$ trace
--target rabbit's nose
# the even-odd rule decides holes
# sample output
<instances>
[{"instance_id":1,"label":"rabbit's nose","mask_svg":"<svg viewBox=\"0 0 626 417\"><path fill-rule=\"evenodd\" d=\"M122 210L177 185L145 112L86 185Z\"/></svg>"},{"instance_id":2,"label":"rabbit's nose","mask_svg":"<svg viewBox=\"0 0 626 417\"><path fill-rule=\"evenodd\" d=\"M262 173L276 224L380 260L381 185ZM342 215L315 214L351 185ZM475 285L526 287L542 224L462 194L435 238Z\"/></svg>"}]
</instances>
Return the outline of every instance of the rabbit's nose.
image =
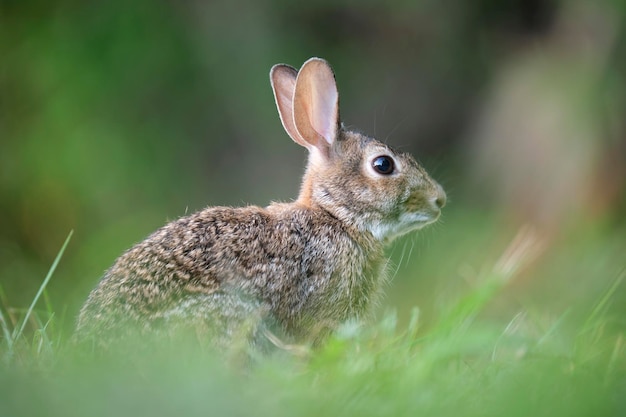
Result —
<instances>
[{"instance_id":1,"label":"rabbit's nose","mask_svg":"<svg viewBox=\"0 0 626 417\"><path fill-rule=\"evenodd\" d=\"M447 199L446 194L442 187L441 186L437 184L436 197L434 197L434 204L440 209L444 207L446 203Z\"/></svg>"}]
</instances>

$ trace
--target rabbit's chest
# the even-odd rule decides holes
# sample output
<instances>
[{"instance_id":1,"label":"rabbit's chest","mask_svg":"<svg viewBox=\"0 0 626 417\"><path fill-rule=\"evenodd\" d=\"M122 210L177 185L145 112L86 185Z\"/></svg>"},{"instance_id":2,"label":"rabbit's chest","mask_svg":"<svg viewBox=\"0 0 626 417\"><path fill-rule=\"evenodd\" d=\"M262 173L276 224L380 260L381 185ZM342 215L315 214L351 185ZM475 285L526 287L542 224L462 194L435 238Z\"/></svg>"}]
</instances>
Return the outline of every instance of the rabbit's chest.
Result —
<instances>
[{"instance_id":1,"label":"rabbit's chest","mask_svg":"<svg viewBox=\"0 0 626 417\"><path fill-rule=\"evenodd\" d=\"M332 275L326 291L334 300L332 307L328 313L340 320L344 320L361 316L369 311L369 306L378 299L380 292L387 277L385 265L386 263L382 257L376 257L373 259L366 258L354 262L354 259L342 268L341 268Z\"/></svg>"},{"instance_id":2,"label":"rabbit's chest","mask_svg":"<svg viewBox=\"0 0 626 417\"><path fill-rule=\"evenodd\" d=\"M301 276L290 304L292 308L287 313L292 319L297 333L305 333L310 332L311 328L321 325L325 327L334 328L341 323L349 319L362 317L367 314L371 305L378 299L387 276L386 271L386 262L382 254L377 252L367 254L360 250L352 253L348 256L326 258L321 262L315 262L309 266L309 273Z\"/></svg>"}]
</instances>

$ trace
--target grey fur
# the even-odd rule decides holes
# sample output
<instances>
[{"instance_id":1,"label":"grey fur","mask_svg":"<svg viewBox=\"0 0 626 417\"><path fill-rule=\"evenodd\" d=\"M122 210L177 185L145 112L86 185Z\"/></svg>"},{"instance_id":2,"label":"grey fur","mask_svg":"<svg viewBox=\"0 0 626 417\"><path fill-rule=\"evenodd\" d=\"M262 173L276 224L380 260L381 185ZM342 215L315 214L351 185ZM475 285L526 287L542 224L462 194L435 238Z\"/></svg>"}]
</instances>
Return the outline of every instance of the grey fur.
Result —
<instances>
[{"instance_id":1,"label":"grey fur","mask_svg":"<svg viewBox=\"0 0 626 417\"><path fill-rule=\"evenodd\" d=\"M91 293L80 312L76 333L77 340L106 348L133 335L171 335L182 328L190 329L199 338L221 348L228 348L239 340L249 343L262 343L262 329L270 328L284 337L301 342L319 343L344 320L364 317L378 298L386 278L386 262L382 247L397 236L437 220L446 195L410 155L398 152L371 138L343 129L338 119L338 99L332 71L324 60L313 58L304 64L299 74L291 67L277 64L270 74L282 123L293 140L308 148L311 154L298 200L292 203L274 203L267 207L211 207L169 223L119 257ZM381 175L371 168L371 159L384 154L393 159L395 170L392 175Z\"/></svg>"}]
</instances>

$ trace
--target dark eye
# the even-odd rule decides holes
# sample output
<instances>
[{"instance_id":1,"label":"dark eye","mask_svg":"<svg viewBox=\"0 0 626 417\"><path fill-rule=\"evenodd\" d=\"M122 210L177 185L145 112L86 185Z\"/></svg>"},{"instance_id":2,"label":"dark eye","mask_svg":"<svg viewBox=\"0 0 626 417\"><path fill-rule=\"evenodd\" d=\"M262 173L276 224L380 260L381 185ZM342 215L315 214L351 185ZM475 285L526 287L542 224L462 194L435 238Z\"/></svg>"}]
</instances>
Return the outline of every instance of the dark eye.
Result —
<instances>
[{"instance_id":1,"label":"dark eye","mask_svg":"<svg viewBox=\"0 0 626 417\"><path fill-rule=\"evenodd\" d=\"M375 171L381 174L386 175L393 173L394 169L394 164L392 158L388 156L378 156L372 160L372 165Z\"/></svg>"}]
</instances>

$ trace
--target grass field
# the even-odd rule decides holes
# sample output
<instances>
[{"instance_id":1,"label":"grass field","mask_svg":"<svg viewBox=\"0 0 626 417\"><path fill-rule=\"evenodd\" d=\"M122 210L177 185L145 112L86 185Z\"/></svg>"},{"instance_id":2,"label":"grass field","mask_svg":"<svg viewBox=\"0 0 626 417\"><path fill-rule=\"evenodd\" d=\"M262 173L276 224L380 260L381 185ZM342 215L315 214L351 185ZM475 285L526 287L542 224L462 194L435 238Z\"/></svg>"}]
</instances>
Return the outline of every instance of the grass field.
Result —
<instances>
[{"instance_id":1,"label":"grass field","mask_svg":"<svg viewBox=\"0 0 626 417\"><path fill-rule=\"evenodd\" d=\"M626 416L626 89L626 0L450 1L286 1L58 0L0 2L0 417L247 416L531 416ZM295 355L280 351L245 366L185 343L154 347L154 351L94 359L72 346L71 335L79 307L104 271L122 251L168 221L207 206L285 202L297 195L306 152L283 132L267 76L272 65L282 62L298 66L314 55L327 59L335 69L344 124L415 156L449 194L441 221L390 246L393 277L371 323L347 323L319 350Z\"/></svg>"},{"instance_id":2,"label":"grass field","mask_svg":"<svg viewBox=\"0 0 626 417\"><path fill-rule=\"evenodd\" d=\"M45 284L53 275L55 262L31 309L10 309L10 300L2 299L0 353L3 363L0 372L0 416L208 416L346 416L626 416L626 349L623 293L625 273L624 234L596 223L566 233L566 238L546 241L528 227L496 234L497 225L484 219L468 222L466 214L451 214L443 227L397 244L391 251L398 266L396 276L389 289L389 295L374 324L346 323L324 347L303 357L282 353L257 359L254 365L241 368L191 346L169 347L141 357L85 358L73 349L54 310L54 300L46 299ZM422 310L411 308L403 289L413 278L446 274L448 281L429 287L434 293L415 297ZM476 251L477 243L488 250Z\"/></svg>"}]
</instances>

